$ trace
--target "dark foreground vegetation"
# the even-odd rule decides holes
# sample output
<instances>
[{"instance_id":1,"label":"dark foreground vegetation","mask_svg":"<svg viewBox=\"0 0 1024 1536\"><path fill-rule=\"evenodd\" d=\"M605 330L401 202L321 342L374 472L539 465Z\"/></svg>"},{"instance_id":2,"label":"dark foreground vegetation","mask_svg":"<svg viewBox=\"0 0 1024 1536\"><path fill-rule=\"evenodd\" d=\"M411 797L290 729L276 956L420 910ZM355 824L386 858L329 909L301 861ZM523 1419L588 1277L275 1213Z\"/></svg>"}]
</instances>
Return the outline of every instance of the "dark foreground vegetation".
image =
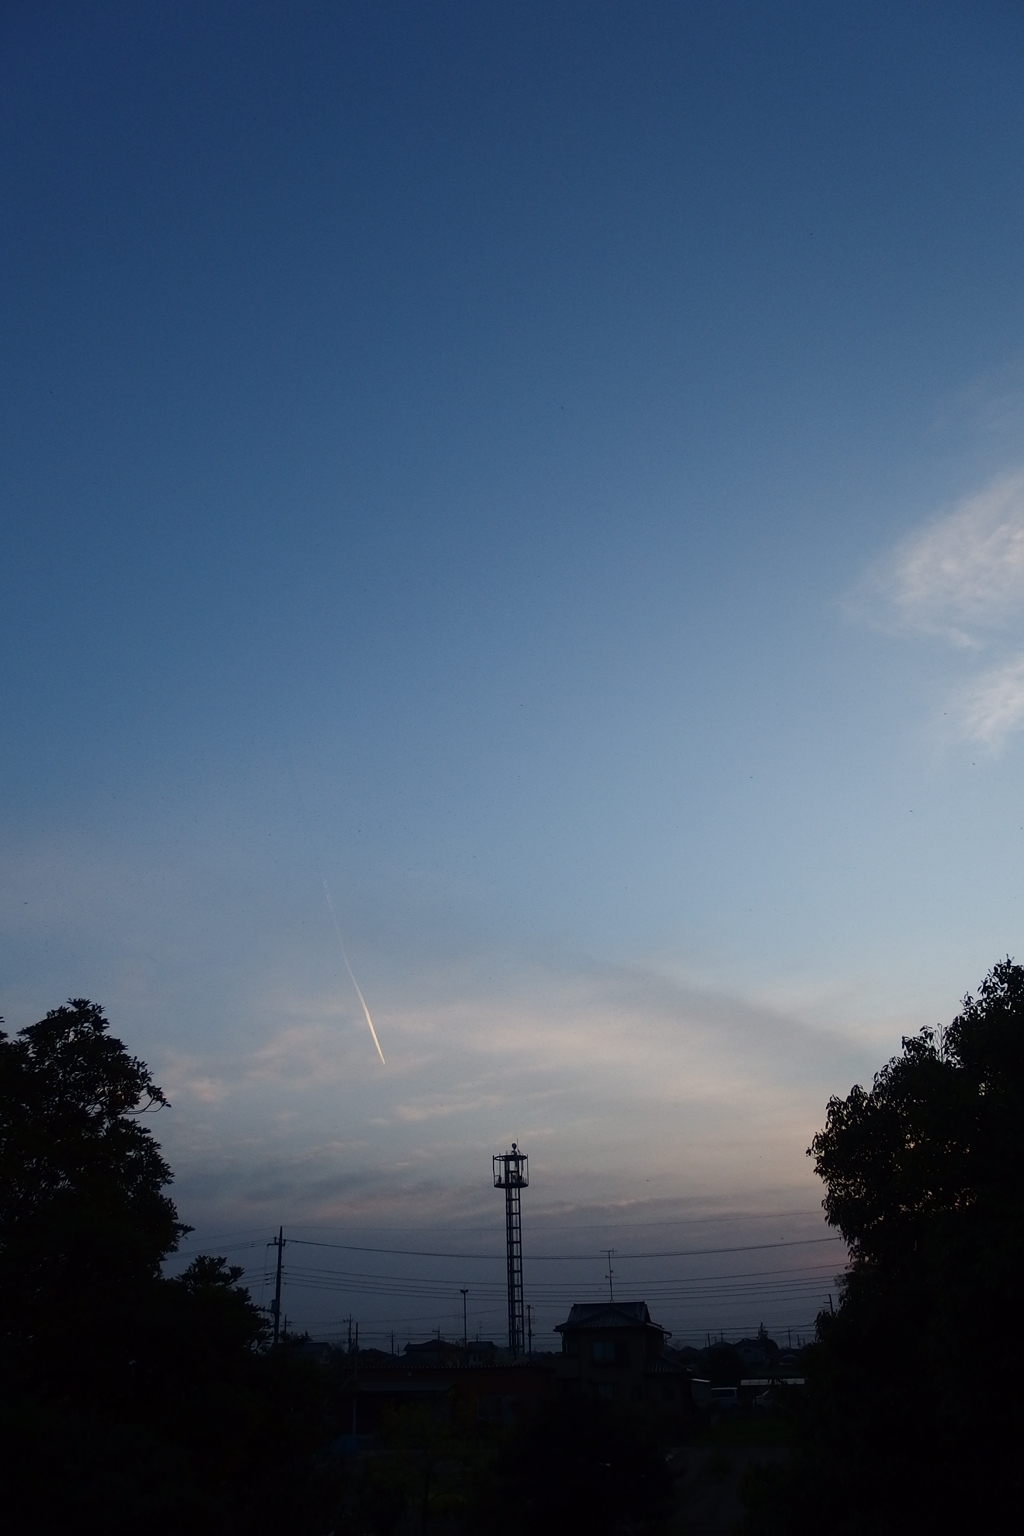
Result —
<instances>
[{"instance_id":1,"label":"dark foreground vegetation","mask_svg":"<svg viewBox=\"0 0 1024 1536\"><path fill-rule=\"evenodd\" d=\"M319 1378L287 1351L267 1351L264 1321L237 1282L241 1273L215 1258L200 1258L178 1279L162 1279L161 1265L186 1230L164 1190L172 1177L142 1116L166 1103L146 1068L109 1035L100 1008L78 999L0 1046L0 1470L7 1530L87 1532L260 1532L280 1518L301 1530L317 1528L313 1511L321 1497L313 1454L326 1429L326 1403Z\"/></svg>"},{"instance_id":2,"label":"dark foreground vegetation","mask_svg":"<svg viewBox=\"0 0 1024 1536\"><path fill-rule=\"evenodd\" d=\"M143 1117L166 1102L147 1069L110 1035L99 1007L75 1000L11 1040L0 1032L0 1490L5 1531L19 1533L177 1533L255 1536L283 1529L300 1536L398 1536L426 1530L442 1536L725 1530L713 1481L744 1465L749 1536L829 1531L847 1535L1015 1529L1022 1494L1021 1332L1015 1311L1024 1251L1024 970L1008 961L997 967L947 1031L910 1038L867 1090L832 1100L811 1151L826 1188L825 1214L850 1243L851 1266L835 1314L819 1317L816 1342L800 1356L806 1389L776 1395L774 1412L711 1425L622 1414L595 1400L547 1401L506 1429L410 1409L386 1415L372 1455L349 1456L351 1362L341 1352L328 1364L310 1359L297 1342L270 1349L266 1322L223 1259L201 1256L177 1279L164 1279L161 1266L186 1230L166 1192L172 1176ZM724 1347L699 1364L726 1382L737 1368ZM750 1455L754 1441L773 1454ZM702 1508L719 1510L702 1526Z\"/></svg>"},{"instance_id":3,"label":"dark foreground vegetation","mask_svg":"<svg viewBox=\"0 0 1024 1536\"><path fill-rule=\"evenodd\" d=\"M826 1125L810 1148L826 1187L825 1214L850 1244L851 1266L836 1313L819 1317L816 1342L806 1355L808 1386L798 1409L798 1451L788 1468L750 1483L747 1531L763 1536L829 1531L844 1536L1012 1530L1020 1525L1024 1482L1023 1336L1018 1311L1024 1262L1024 969L1008 961L997 965L949 1028L904 1040L902 1053L878 1073L870 1092L859 1087L828 1105Z\"/></svg>"}]
</instances>

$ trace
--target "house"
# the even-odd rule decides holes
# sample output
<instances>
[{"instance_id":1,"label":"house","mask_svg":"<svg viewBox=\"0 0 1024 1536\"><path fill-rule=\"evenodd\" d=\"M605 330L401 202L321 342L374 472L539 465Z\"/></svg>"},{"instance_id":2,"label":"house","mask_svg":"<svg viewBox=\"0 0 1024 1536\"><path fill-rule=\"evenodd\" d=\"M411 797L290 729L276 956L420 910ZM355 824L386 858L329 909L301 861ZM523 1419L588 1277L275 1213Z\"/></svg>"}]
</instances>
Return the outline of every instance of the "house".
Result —
<instances>
[{"instance_id":1,"label":"house","mask_svg":"<svg viewBox=\"0 0 1024 1536\"><path fill-rule=\"evenodd\" d=\"M623 1404L644 1402L667 1409L690 1407L689 1380L677 1362L666 1356L667 1330L652 1321L646 1302L611 1302L573 1305L567 1320L555 1328L562 1338L562 1355L556 1358L556 1371L561 1393L586 1392Z\"/></svg>"},{"instance_id":2,"label":"house","mask_svg":"<svg viewBox=\"0 0 1024 1536\"><path fill-rule=\"evenodd\" d=\"M780 1355L779 1347L762 1326L755 1338L743 1338L731 1346L739 1357L745 1371L749 1374L769 1375L774 1371Z\"/></svg>"},{"instance_id":3,"label":"house","mask_svg":"<svg viewBox=\"0 0 1024 1536\"><path fill-rule=\"evenodd\" d=\"M404 1350L404 1357L407 1363L415 1366L438 1367L458 1367L464 1363L464 1352L461 1344L445 1340L439 1336L420 1343L407 1343Z\"/></svg>"},{"instance_id":4,"label":"house","mask_svg":"<svg viewBox=\"0 0 1024 1536\"><path fill-rule=\"evenodd\" d=\"M532 1412L553 1393L554 1375L549 1361L555 1357L513 1360L503 1351L481 1344L464 1358L451 1356L433 1340L429 1348L413 1346L399 1356L360 1353L345 1362L347 1369L340 1387L340 1396L350 1405L354 1396L359 1434L378 1434L390 1411L412 1408L428 1413L438 1424L515 1423Z\"/></svg>"}]
</instances>

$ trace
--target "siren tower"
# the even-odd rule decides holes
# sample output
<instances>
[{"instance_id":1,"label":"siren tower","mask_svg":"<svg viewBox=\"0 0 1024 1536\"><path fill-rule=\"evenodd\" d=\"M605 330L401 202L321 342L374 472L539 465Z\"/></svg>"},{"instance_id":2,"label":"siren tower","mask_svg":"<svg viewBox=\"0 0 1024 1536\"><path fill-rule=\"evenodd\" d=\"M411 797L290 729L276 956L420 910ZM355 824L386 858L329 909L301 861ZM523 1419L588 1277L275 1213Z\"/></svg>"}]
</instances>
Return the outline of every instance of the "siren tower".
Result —
<instances>
[{"instance_id":1,"label":"siren tower","mask_svg":"<svg viewBox=\"0 0 1024 1536\"><path fill-rule=\"evenodd\" d=\"M522 1259L520 1191L529 1184L528 1158L513 1141L511 1151L494 1155L492 1160L494 1187L505 1189L506 1214L509 1350L514 1358L519 1358L525 1350L525 1328Z\"/></svg>"}]
</instances>

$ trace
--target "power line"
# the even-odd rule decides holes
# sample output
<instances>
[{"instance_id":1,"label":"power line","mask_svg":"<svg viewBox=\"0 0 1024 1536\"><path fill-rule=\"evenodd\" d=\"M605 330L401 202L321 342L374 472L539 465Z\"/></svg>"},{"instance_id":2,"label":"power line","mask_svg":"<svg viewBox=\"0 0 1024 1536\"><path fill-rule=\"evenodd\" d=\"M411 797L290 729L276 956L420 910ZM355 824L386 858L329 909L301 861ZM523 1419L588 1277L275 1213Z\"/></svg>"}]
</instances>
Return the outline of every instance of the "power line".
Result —
<instances>
[{"instance_id":1,"label":"power line","mask_svg":"<svg viewBox=\"0 0 1024 1536\"><path fill-rule=\"evenodd\" d=\"M787 1211L763 1213L720 1213L703 1217L667 1219L657 1221L617 1223L609 1222L573 1226L573 1232L614 1230L618 1232L660 1227L703 1225L717 1221L748 1220L754 1222L787 1218L820 1217L820 1211ZM258 1235L224 1233L211 1236L185 1237L175 1251L175 1256L208 1251L214 1247L220 1247L232 1252L264 1246L261 1228ZM353 1249L360 1251L403 1254L411 1256L468 1258L477 1259L498 1256L475 1253L450 1253L435 1251L368 1247L357 1249L355 1245L326 1243L294 1238L290 1241L322 1246ZM600 1257L599 1253L583 1255L532 1255L532 1259L583 1258ZM462 1230L484 1232L497 1236L492 1226ZM301 1225L307 1230L327 1225L307 1222Z\"/></svg>"},{"instance_id":2,"label":"power line","mask_svg":"<svg viewBox=\"0 0 1024 1536\"><path fill-rule=\"evenodd\" d=\"M712 1285L744 1285L767 1286L797 1283L830 1283L835 1273L833 1266L815 1265L795 1268L707 1275L658 1277L652 1276L635 1276L629 1282L632 1288L705 1288ZM388 1274L360 1270L348 1271L315 1267L296 1267L289 1265L284 1270L290 1282L300 1278L327 1283L393 1284L446 1292L459 1289L455 1279ZM584 1284L597 1285L597 1280L541 1282L532 1288L534 1293L553 1294L570 1293ZM497 1281L477 1281L476 1294L500 1294L503 1286Z\"/></svg>"},{"instance_id":3,"label":"power line","mask_svg":"<svg viewBox=\"0 0 1024 1536\"><path fill-rule=\"evenodd\" d=\"M727 1246L715 1248L642 1252L634 1253L618 1252L619 1259L659 1259L706 1256L737 1252L748 1252L844 1241L839 1233L825 1236L800 1239L787 1239L766 1243ZM452 1259L466 1261L501 1262L503 1256L495 1254L426 1250L411 1250L326 1242L293 1238L288 1241L298 1246L316 1247L341 1251L423 1258ZM528 1262L591 1262L602 1258L602 1250L580 1254L527 1254Z\"/></svg>"},{"instance_id":4,"label":"power line","mask_svg":"<svg viewBox=\"0 0 1024 1536\"><path fill-rule=\"evenodd\" d=\"M723 1304L747 1295L780 1301L785 1296L825 1290L834 1281L833 1268L819 1265L787 1270L736 1272L719 1275L657 1278L640 1276L630 1282L630 1289L639 1290L662 1305L681 1302L691 1304L711 1299ZM290 1286L306 1289L373 1295L401 1296L428 1301L446 1300L454 1304L454 1294L459 1289L456 1280L366 1272L289 1266L285 1272ZM599 1294L603 1288L596 1279L585 1282L547 1282L531 1287L531 1296L537 1301L559 1306L583 1293ZM479 1281L473 1293L482 1300L497 1300L504 1291L499 1281Z\"/></svg>"},{"instance_id":5,"label":"power line","mask_svg":"<svg viewBox=\"0 0 1024 1536\"><path fill-rule=\"evenodd\" d=\"M833 1242L846 1242L839 1233L825 1236L802 1239L789 1239L768 1243L740 1245L699 1250L686 1250L655 1252L645 1252L633 1254L620 1253L619 1258L646 1259L658 1259L715 1255L736 1252L750 1252L781 1248L810 1245Z\"/></svg>"},{"instance_id":6,"label":"power line","mask_svg":"<svg viewBox=\"0 0 1024 1536\"><path fill-rule=\"evenodd\" d=\"M758 1305L772 1314L787 1303L814 1304L835 1277L835 1263L800 1263L793 1267L705 1275L651 1274L623 1275L622 1264L656 1263L719 1255L764 1253L844 1241L838 1233L709 1247L620 1253L619 1282L634 1292L643 1291L669 1321L711 1309L724 1314L739 1306ZM454 1293L462 1288L443 1274L402 1274L344 1270L283 1262L281 1232L275 1241L279 1270L275 1293L284 1277L297 1290L380 1299L411 1299L426 1309L409 1323L425 1327L427 1315L441 1305L445 1319L458 1308ZM298 1258L298 1249L320 1250L357 1256L501 1264L500 1253L412 1249L292 1237L292 1253ZM604 1288L596 1276L592 1279L549 1279L530 1287L533 1307L560 1308L577 1299L598 1299ZM497 1275L473 1281L476 1324L500 1315L498 1303L504 1288ZM545 1253L528 1256L530 1263L595 1266L609 1251ZM211 1239L196 1247L224 1246L230 1253L254 1248L263 1250L263 1295L269 1278L266 1241L239 1235L239 1239L222 1245ZM279 1327L280 1302L271 1310Z\"/></svg>"}]
</instances>

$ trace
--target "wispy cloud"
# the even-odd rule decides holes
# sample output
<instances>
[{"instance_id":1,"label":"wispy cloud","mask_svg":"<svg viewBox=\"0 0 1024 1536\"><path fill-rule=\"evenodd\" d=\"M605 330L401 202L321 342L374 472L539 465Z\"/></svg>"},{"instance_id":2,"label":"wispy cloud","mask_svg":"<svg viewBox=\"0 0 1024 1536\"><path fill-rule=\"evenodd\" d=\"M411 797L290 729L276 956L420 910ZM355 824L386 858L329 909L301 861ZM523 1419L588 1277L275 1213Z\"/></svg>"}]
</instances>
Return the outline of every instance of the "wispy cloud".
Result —
<instances>
[{"instance_id":1,"label":"wispy cloud","mask_svg":"<svg viewBox=\"0 0 1024 1536\"><path fill-rule=\"evenodd\" d=\"M1000 477L903 541L871 574L858 595L858 606L889 625L942 636L960 646L979 646L989 634L1017 624L1024 613L1024 471Z\"/></svg>"},{"instance_id":2,"label":"wispy cloud","mask_svg":"<svg viewBox=\"0 0 1024 1536\"><path fill-rule=\"evenodd\" d=\"M998 752L1014 732L1024 727L1024 551L1024 469L1002 475L905 539L870 571L853 596L850 609L886 630L937 637L963 652L989 652L994 663L963 680L946 693L942 714L960 737Z\"/></svg>"},{"instance_id":3,"label":"wispy cloud","mask_svg":"<svg viewBox=\"0 0 1024 1536\"><path fill-rule=\"evenodd\" d=\"M984 673L972 681L962 692L956 716L963 735L968 739L982 743L993 749L1001 747L1009 736L1024 725L1024 655L1018 655L1007 663Z\"/></svg>"}]
</instances>

